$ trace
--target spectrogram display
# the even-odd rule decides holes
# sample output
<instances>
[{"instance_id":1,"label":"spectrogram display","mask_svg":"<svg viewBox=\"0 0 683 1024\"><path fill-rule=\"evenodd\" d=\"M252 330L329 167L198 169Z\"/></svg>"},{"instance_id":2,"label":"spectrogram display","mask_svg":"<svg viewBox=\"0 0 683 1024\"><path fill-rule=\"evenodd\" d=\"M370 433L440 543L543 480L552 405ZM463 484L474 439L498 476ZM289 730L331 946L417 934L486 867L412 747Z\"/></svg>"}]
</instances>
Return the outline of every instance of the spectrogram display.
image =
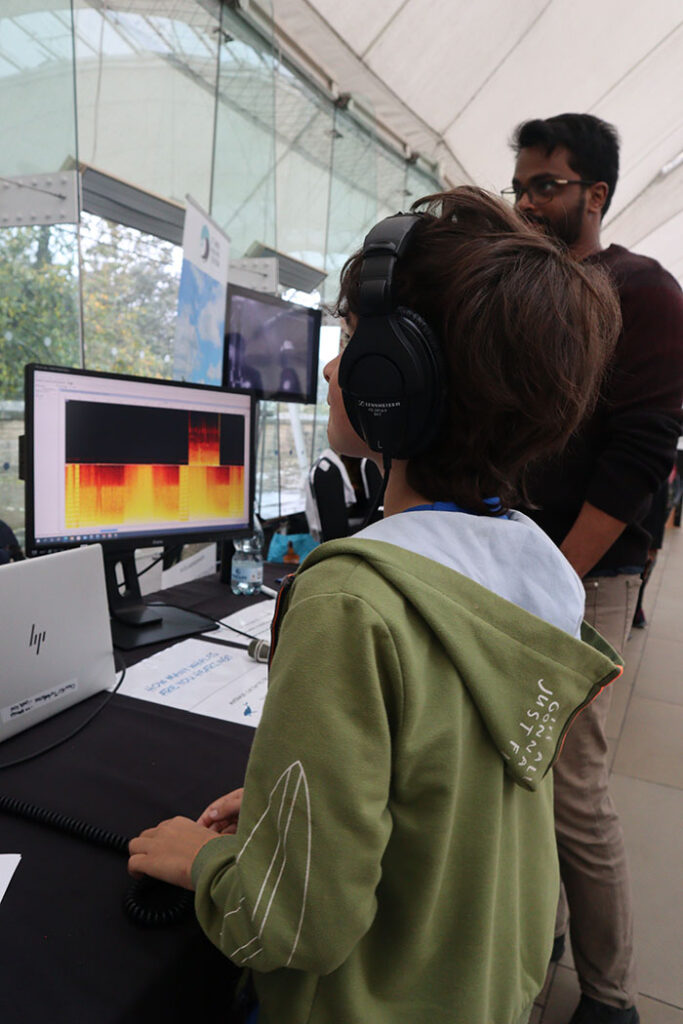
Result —
<instances>
[{"instance_id":1,"label":"spectrogram display","mask_svg":"<svg viewBox=\"0 0 683 1024\"><path fill-rule=\"evenodd\" d=\"M66 402L65 524L68 529L93 530L97 528L188 524L235 519L244 516L244 454L245 420L237 415L81 401Z\"/></svg>"}]
</instances>

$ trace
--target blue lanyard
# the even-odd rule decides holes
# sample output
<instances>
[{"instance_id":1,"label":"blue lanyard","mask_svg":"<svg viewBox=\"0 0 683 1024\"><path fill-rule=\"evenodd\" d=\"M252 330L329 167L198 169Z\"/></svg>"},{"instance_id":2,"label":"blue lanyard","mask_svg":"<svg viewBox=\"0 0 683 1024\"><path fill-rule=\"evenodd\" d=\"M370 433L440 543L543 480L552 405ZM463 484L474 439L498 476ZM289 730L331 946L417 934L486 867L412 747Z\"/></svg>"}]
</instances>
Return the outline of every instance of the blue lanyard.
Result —
<instances>
[{"instance_id":1,"label":"blue lanyard","mask_svg":"<svg viewBox=\"0 0 683 1024\"><path fill-rule=\"evenodd\" d=\"M465 514L476 515L480 514L473 510L462 507L453 502L444 502L438 501L431 504L426 504L414 506L401 511L407 512L427 510L456 512ZM484 499L484 503L494 511L502 507L499 498L490 498ZM509 513L504 513L496 518L509 519Z\"/></svg>"}]
</instances>

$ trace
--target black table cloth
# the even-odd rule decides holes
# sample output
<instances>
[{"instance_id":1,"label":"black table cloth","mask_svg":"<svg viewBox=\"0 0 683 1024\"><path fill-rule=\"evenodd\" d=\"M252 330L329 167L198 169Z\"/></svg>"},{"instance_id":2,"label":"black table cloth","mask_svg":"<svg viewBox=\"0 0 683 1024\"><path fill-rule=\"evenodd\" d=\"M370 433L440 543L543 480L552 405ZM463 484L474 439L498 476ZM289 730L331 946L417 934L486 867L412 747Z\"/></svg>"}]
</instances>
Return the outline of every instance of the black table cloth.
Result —
<instances>
[{"instance_id":1,"label":"black table cloth","mask_svg":"<svg viewBox=\"0 0 683 1024\"><path fill-rule=\"evenodd\" d=\"M120 906L129 881L125 856L0 812L0 851L23 856L0 906L0 1020L5 1024L146 1024L214 1019L229 1020L228 1009L235 978L233 966L209 943L193 919L167 928L143 929L130 923ZM0 770L0 793L31 802L129 837L175 813L195 818L212 799L241 785L254 730L243 726L117 695L81 733L52 751L20 766ZM0 745L0 765L28 754L67 734L104 699L98 695ZM236 598L215 578L187 584L159 594L159 598L219 617L264 598ZM162 647L123 652L129 665ZM267 579L272 583L282 568L267 567Z\"/></svg>"}]
</instances>

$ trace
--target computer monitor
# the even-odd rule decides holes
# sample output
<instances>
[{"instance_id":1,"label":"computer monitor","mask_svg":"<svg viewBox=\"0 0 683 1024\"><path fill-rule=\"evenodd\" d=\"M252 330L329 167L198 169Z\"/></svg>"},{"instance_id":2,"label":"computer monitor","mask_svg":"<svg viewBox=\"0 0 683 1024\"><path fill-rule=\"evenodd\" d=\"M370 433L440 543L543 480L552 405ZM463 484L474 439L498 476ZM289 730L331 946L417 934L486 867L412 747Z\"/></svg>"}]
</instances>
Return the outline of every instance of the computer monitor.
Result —
<instances>
[{"instance_id":1,"label":"computer monitor","mask_svg":"<svg viewBox=\"0 0 683 1024\"><path fill-rule=\"evenodd\" d=\"M102 543L115 646L130 648L211 629L209 619L169 606L145 605L141 597L133 558L135 547L225 539L248 535L253 527L254 459L254 398L215 387L50 366L28 365L25 372L26 422L25 458L27 549L30 555L87 543ZM117 564L122 568L125 586L123 596L116 575Z\"/></svg>"},{"instance_id":2,"label":"computer monitor","mask_svg":"<svg viewBox=\"0 0 683 1024\"><path fill-rule=\"evenodd\" d=\"M223 377L224 386L250 394L256 398L314 404L316 400L321 311L229 283L227 293Z\"/></svg>"}]
</instances>

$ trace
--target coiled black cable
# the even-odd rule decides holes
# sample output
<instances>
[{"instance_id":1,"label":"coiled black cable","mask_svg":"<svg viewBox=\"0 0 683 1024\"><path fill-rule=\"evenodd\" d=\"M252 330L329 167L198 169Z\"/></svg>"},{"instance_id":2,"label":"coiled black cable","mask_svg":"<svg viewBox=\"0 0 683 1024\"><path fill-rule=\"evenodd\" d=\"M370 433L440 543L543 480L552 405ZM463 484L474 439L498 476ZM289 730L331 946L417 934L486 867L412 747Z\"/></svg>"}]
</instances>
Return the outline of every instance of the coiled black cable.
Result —
<instances>
[{"instance_id":1,"label":"coiled black cable","mask_svg":"<svg viewBox=\"0 0 683 1024\"><path fill-rule=\"evenodd\" d=\"M132 882L124 894L122 905L125 913L132 922L143 927L163 927L180 923L189 918L194 907L194 896L192 892L149 877L144 877Z\"/></svg>"},{"instance_id":2,"label":"coiled black cable","mask_svg":"<svg viewBox=\"0 0 683 1024\"><path fill-rule=\"evenodd\" d=\"M186 890L151 878L145 877L134 881L127 888L122 901L124 912L133 923L145 927L161 927L179 923L187 918L193 906L193 894ZM94 845L110 849L127 856L129 840L125 837L108 830L69 816L37 806L32 803L0 794L0 811L48 826L71 836L82 839Z\"/></svg>"},{"instance_id":3,"label":"coiled black cable","mask_svg":"<svg viewBox=\"0 0 683 1024\"><path fill-rule=\"evenodd\" d=\"M123 909L132 922L145 927L158 927L178 923L188 917L193 905L192 893L175 886L146 877L130 883L123 896ZM121 835L72 817L40 807L29 802L0 794L0 811L46 825L54 829L101 847L108 848L127 856L129 840ZM119 690L125 676L125 666L121 666L122 672L117 684L93 712L72 731L46 746L13 761L0 764L0 769L16 766L43 755L75 737L95 718ZM118 652L114 652L115 661L119 661Z\"/></svg>"},{"instance_id":4,"label":"coiled black cable","mask_svg":"<svg viewBox=\"0 0 683 1024\"><path fill-rule=\"evenodd\" d=\"M66 834L82 839L92 844L113 849L122 854L127 854L128 840L124 837L104 829L57 812L40 807L29 802L6 796L0 794L0 810L12 815L47 825Z\"/></svg>"}]
</instances>

